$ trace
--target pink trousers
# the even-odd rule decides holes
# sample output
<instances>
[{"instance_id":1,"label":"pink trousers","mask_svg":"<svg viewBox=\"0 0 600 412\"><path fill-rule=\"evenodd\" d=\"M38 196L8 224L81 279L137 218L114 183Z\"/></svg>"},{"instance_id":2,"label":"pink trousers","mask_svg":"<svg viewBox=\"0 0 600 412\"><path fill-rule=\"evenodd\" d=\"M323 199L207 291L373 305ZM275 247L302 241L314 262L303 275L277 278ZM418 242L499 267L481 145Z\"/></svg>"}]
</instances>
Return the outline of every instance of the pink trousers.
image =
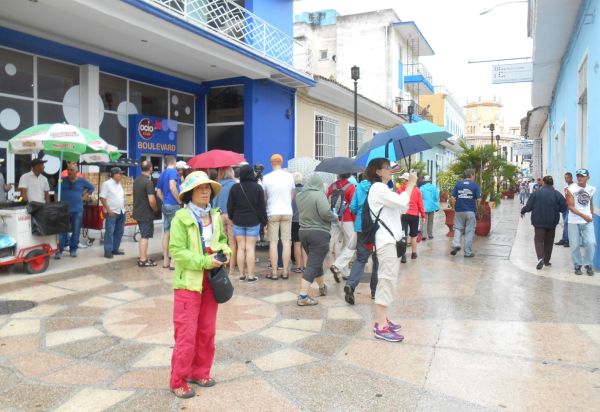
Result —
<instances>
[{"instance_id":1,"label":"pink trousers","mask_svg":"<svg viewBox=\"0 0 600 412\"><path fill-rule=\"evenodd\" d=\"M203 282L203 293L180 289L174 290L174 310L173 314L175 343L172 356L170 386L172 390L182 387L189 379L210 379L210 373L214 358L215 347L216 322L218 306L208 279L208 274L205 272Z\"/></svg>"}]
</instances>

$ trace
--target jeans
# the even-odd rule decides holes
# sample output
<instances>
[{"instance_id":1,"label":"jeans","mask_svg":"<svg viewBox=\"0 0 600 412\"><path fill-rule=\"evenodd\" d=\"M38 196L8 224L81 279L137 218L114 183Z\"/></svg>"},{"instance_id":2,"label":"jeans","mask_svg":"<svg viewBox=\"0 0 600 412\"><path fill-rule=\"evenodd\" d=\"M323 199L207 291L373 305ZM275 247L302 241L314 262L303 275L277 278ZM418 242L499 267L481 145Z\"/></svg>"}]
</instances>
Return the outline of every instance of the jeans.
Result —
<instances>
[{"instance_id":1,"label":"jeans","mask_svg":"<svg viewBox=\"0 0 600 412\"><path fill-rule=\"evenodd\" d=\"M455 234L452 245L454 247L460 247L461 243L461 235L464 235L464 250L465 254L472 254L472 245L474 237L476 221L476 217L475 212L456 212L454 220L454 230Z\"/></svg>"},{"instance_id":2,"label":"jeans","mask_svg":"<svg viewBox=\"0 0 600 412\"><path fill-rule=\"evenodd\" d=\"M538 260L542 259L544 263L549 263L551 258L553 248L553 244L555 235L555 228L535 228L535 232L534 241L537 258Z\"/></svg>"},{"instance_id":3,"label":"jeans","mask_svg":"<svg viewBox=\"0 0 600 412\"><path fill-rule=\"evenodd\" d=\"M520 192L519 195L520 204L523 205L525 204L527 199L527 195L526 192Z\"/></svg>"},{"instance_id":4,"label":"jeans","mask_svg":"<svg viewBox=\"0 0 600 412\"><path fill-rule=\"evenodd\" d=\"M569 241L568 228L568 210L562 214L563 218L563 228L562 239L564 242L568 242Z\"/></svg>"},{"instance_id":5,"label":"jeans","mask_svg":"<svg viewBox=\"0 0 600 412\"><path fill-rule=\"evenodd\" d=\"M423 229L423 235L425 238L425 235L430 238L433 238L433 227L435 215L435 212L428 212L426 214L427 220L426 227L426 232L424 227Z\"/></svg>"},{"instance_id":6,"label":"jeans","mask_svg":"<svg viewBox=\"0 0 600 412\"><path fill-rule=\"evenodd\" d=\"M67 232L60 234L59 239L59 249L62 254L68 243L70 253L74 253L77 251L80 237L80 231L81 229L83 212L71 212L69 213L71 228L71 235Z\"/></svg>"},{"instance_id":7,"label":"jeans","mask_svg":"<svg viewBox=\"0 0 600 412\"><path fill-rule=\"evenodd\" d=\"M122 238L124 232L125 220L126 215L123 213L121 214L116 214L112 217L106 215L105 220L105 227L104 250L105 254L111 254L115 251L118 251Z\"/></svg>"},{"instance_id":8,"label":"jeans","mask_svg":"<svg viewBox=\"0 0 600 412\"><path fill-rule=\"evenodd\" d=\"M596 245L594 229L594 225L593 222L582 224L578 224L572 223L568 225L568 236L569 236L572 260L575 267L586 266L592 266L592 261L594 254ZM581 245L584 249L584 257L582 258L580 250Z\"/></svg>"},{"instance_id":9,"label":"jeans","mask_svg":"<svg viewBox=\"0 0 600 412\"><path fill-rule=\"evenodd\" d=\"M356 289L364 272L365 265L372 254L373 265L372 268L372 273L370 283L371 294L374 295L377 289L378 277L378 261L377 254L370 252L365 246L362 233L358 232L357 235L356 251L357 257L352 266L349 277L346 284L352 287L352 289Z\"/></svg>"}]
</instances>

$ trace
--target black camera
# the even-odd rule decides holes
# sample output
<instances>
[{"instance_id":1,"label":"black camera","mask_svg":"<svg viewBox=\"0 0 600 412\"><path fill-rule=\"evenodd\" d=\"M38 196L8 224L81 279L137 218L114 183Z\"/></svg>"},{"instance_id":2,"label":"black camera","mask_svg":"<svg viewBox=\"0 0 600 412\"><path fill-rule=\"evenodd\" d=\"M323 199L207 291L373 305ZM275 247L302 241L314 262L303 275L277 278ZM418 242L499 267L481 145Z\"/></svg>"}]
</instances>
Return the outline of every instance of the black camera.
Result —
<instances>
[{"instance_id":1,"label":"black camera","mask_svg":"<svg viewBox=\"0 0 600 412\"><path fill-rule=\"evenodd\" d=\"M225 255L222 251L220 251L216 254L215 259L221 262L225 262L227 261L227 257Z\"/></svg>"},{"instance_id":2,"label":"black camera","mask_svg":"<svg viewBox=\"0 0 600 412\"><path fill-rule=\"evenodd\" d=\"M264 165L262 164L258 164L254 165L254 170L258 181L261 181L263 177Z\"/></svg>"}]
</instances>

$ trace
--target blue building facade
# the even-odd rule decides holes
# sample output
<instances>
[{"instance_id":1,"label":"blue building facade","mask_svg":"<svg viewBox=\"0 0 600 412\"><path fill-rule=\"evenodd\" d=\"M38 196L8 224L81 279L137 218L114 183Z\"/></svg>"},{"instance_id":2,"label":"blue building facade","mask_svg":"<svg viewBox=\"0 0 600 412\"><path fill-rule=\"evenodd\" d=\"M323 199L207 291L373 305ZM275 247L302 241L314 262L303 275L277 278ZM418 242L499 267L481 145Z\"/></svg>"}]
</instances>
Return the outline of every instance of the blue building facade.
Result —
<instances>
[{"instance_id":1,"label":"blue building facade","mask_svg":"<svg viewBox=\"0 0 600 412\"><path fill-rule=\"evenodd\" d=\"M243 153L250 164L261 163L268 167L271 153L280 153L287 159L294 157L295 88L313 86L316 81L293 65L294 48L292 0L267 0L223 1L221 7L215 8L209 0L190 0L183 2L156 0L123 0L108 7L102 1L83 4L67 2L14 2L3 6L3 19L11 23L0 29L0 157L7 159L6 180L14 183L28 168L28 160L6 152L6 141L26 128L39 123L67 122L93 130L120 149L124 155L151 158L156 167L162 168L162 155L153 151L143 152L130 137L133 126L128 119L147 115L155 125L171 125L170 135L178 157L184 160L209 149L228 149Z\"/></svg>"}]
</instances>

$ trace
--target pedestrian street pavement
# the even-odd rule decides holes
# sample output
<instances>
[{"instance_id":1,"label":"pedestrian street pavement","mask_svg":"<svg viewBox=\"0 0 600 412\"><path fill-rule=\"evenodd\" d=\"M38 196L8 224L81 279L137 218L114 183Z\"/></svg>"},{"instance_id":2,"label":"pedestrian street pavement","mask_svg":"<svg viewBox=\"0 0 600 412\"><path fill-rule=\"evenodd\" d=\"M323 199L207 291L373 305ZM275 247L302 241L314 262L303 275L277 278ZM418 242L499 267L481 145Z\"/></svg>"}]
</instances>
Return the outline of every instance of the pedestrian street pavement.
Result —
<instances>
[{"instance_id":1,"label":"pedestrian street pavement","mask_svg":"<svg viewBox=\"0 0 600 412\"><path fill-rule=\"evenodd\" d=\"M197 396L186 401L175 398L168 389L172 335L172 272L161 268L137 268L134 249L123 259L96 264L85 259L74 259L69 271L57 271L37 277L17 276L0 285L0 300L30 300L37 304L29 310L0 316L0 411L177 411L493 411L597 411L600 400L600 275L577 277L572 274L568 249L556 247L552 267L536 271L530 218L520 219L518 201L506 200L493 213L492 234L476 240L474 259L449 256L450 244L442 212L437 215L435 238L419 244L419 258L402 265L397 286L397 299L390 311L391 319L402 323L403 344L375 340L372 335L373 308L366 274L357 291L355 307L344 303L342 285L336 285L328 272L326 276L330 294L313 307L298 307L295 300L301 281L296 273L288 280L269 281L263 277L254 285L233 280L236 290L233 300L219 307L216 357L213 375L218 384L212 388L197 388ZM266 253L261 250L259 268L266 271Z\"/></svg>"}]
</instances>

